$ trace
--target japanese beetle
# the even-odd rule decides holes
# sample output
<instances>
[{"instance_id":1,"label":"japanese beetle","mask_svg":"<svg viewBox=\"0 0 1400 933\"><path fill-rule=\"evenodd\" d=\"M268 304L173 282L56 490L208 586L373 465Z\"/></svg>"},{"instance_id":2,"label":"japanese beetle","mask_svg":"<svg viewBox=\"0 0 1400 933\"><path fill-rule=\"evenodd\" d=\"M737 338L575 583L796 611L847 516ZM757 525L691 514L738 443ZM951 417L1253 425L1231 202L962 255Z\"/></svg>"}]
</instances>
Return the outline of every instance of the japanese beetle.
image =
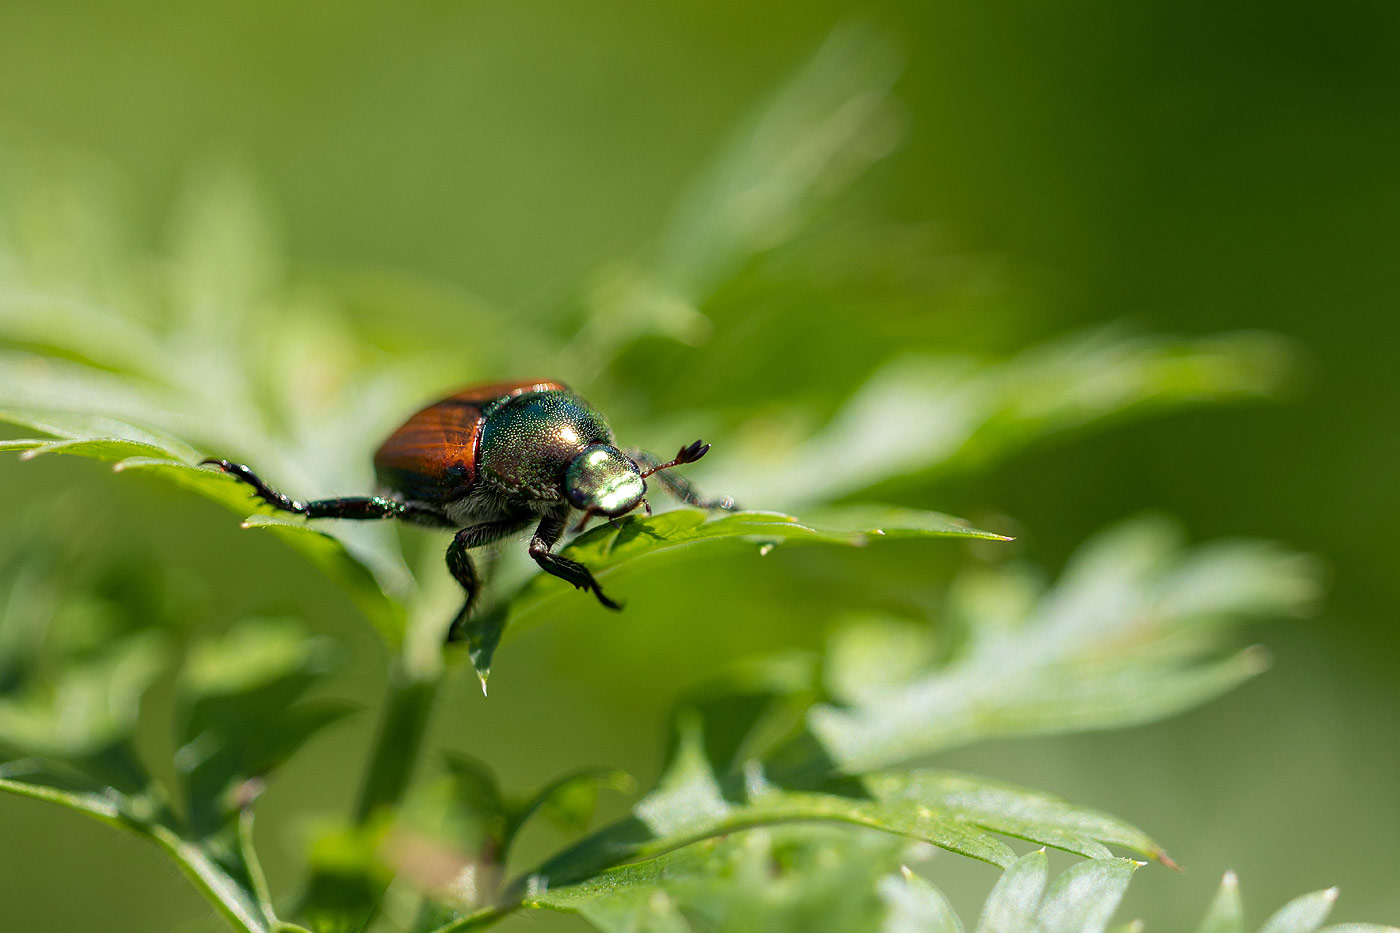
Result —
<instances>
[{"instance_id":1,"label":"japanese beetle","mask_svg":"<svg viewBox=\"0 0 1400 933\"><path fill-rule=\"evenodd\" d=\"M646 504L647 479L652 476L677 499L702 508L735 509L732 498L702 499L683 477L661 471L699 460L710 447L698 440L682 449L667 463L642 450L620 451L603 415L559 382L539 381L485 384L465 388L417 412L387 438L373 457L381 495L300 502L273 490L246 466L217 458L203 461L248 484L266 505L312 518L400 519L422 525L459 529L446 552L447 567L467 594L459 620L465 619L479 590L479 578L468 551L517 533L537 521L528 552L544 571L594 594L604 606L616 610L622 607L605 595L586 566L551 552L562 537L572 509L584 513L578 529L593 515L620 516Z\"/></svg>"}]
</instances>

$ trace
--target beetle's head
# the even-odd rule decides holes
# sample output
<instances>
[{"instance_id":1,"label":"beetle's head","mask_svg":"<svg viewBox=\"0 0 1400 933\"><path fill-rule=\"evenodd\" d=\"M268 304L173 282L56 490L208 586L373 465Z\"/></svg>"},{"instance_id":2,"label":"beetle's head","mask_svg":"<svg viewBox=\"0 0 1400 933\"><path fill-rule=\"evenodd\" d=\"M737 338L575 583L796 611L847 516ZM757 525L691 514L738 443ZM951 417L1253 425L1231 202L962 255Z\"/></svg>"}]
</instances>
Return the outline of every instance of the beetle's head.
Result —
<instances>
[{"instance_id":1,"label":"beetle's head","mask_svg":"<svg viewBox=\"0 0 1400 933\"><path fill-rule=\"evenodd\" d=\"M611 445L594 444L579 452L569 463L565 472L564 487L570 504L588 514L598 514L615 517L630 511L642 502L646 487L641 471L633 460Z\"/></svg>"}]
</instances>

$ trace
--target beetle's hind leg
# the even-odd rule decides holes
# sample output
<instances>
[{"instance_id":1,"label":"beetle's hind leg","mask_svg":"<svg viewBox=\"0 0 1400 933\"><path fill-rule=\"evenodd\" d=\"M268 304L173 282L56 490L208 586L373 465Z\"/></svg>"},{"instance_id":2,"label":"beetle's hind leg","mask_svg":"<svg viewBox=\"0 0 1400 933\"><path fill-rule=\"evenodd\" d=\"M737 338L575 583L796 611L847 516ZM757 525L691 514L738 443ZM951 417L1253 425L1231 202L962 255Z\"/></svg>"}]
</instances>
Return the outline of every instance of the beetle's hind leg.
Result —
<instances>
[{"instance_id":1,"label":"beetle's hind leg","mask_svg":"<svg viewBox=\"0 0 1400 933\"><path fill-rule=\"evenodd\" d=\"M335 518L357 520L371 520L398 518L421 524L452 528L452 523L435 510L381 496L333 498L303 502L287 496L273 489L245 465L221 459L205 459L202 464L212 465L252 487L255 496L264 503L276 509L302 515L311 518Z\"/></svg>"},{"instance_id":2,"label":"beetle's hind leg","mask_svg":"<svg viewBox=\"0 0 1400 933\"><path fill-rule=\"evenodd\" d=\"M658 470L662 465L660 458L648 451L637 449L629 449L626 454L645 470L655 470L647 479L653 479L680 501L698 508L706 509L737 510L739 507L731 496L702 497L684 476L668 470Z\"/></svg>"},{"instance_id":3,"label":"beetle's hind leg","mask_svg":"<svg viewBox=\"0 0 1400 933\"><path fill-rule=\"evenodd\" d=\"M548 513L541 521L529 545L529 554L544 571L562 579L580 589L591 591L602 604L609 609L619 610L623 607L606 596L589 570L576 561L551 553L552 549L562 536L567 522L568 510Z\"/></svg>"}]
</instances>

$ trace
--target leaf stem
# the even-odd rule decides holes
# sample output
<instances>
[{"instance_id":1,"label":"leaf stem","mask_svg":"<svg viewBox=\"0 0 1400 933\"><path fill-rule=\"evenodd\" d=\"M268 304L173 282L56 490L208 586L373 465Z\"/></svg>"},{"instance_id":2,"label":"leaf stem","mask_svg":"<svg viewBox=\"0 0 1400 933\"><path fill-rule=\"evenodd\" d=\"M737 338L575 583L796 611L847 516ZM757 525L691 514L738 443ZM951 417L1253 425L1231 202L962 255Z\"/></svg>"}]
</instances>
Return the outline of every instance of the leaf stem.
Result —
<instances>
[{"instance_id":1,"label":"leaf stem","mask_svg":"<svg viewBox=\"0 0 1400 933\"><path fill-rule=\"evenodd\" d=\"M430 932L432 933L466 933L487 928L522 907L521 903L488 906L458 918Z\"/></svg>"},{"instance_id":2,"label":"leaf stem","mask_svg":"<svg viewBox=\"0 0 1400 933\"><path fill-rule=\"evenodd\" d=\"M242 933L267 933L268 929L260 915L258 906L250 901L239 885L200 848L184 839L167 827L159 824L139 825L139 830L150 837L174 859L188 878L234 929Z\"/></svg>"},{"instance_id":3,"label":"leaf stem","mask_svg":"<svg viewBox=\"0 0 1400 933\"><path fill-rule=\"evenodd\" d=\"M238 817L238 841L240 852L254 896L265 919L275 930L279 922L273 905L269 886L264 872L253 845L253 810L249 807L241 811Z\"/></svg>"},{"instance_id":4,"label":"leaf stem","mask_svg":"<svg viewBox=\"0 0 1400 933\"><path fill-rule=\"evenodd\" d=\"M397 803L406 791L418 758L440 682L437 672L412 674L401 659L391 666L385 701L377 735L369 757L366 773L354 813L356 823L364 824L379 808Z\"/></svg>"}]
</instances>

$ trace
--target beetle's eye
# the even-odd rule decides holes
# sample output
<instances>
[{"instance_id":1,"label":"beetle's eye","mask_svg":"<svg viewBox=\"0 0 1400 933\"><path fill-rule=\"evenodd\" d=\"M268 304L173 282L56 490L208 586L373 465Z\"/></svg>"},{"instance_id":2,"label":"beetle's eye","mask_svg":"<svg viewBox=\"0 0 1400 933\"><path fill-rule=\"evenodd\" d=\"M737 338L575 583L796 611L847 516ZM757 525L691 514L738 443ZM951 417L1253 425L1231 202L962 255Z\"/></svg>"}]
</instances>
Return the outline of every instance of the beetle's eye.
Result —
<instances>
[{"instance_id":1,"label":"beetle's eye","mask_svg":"<svg viewBox=\"0 0 1400 933\"><path fill-rule=\"evenodd\" d=\"M583 510L587 509L590 503L587 492L581 488L570 485L566 487L566 494L572 506L578 509Z\"/></svg>"}]
</instances>

